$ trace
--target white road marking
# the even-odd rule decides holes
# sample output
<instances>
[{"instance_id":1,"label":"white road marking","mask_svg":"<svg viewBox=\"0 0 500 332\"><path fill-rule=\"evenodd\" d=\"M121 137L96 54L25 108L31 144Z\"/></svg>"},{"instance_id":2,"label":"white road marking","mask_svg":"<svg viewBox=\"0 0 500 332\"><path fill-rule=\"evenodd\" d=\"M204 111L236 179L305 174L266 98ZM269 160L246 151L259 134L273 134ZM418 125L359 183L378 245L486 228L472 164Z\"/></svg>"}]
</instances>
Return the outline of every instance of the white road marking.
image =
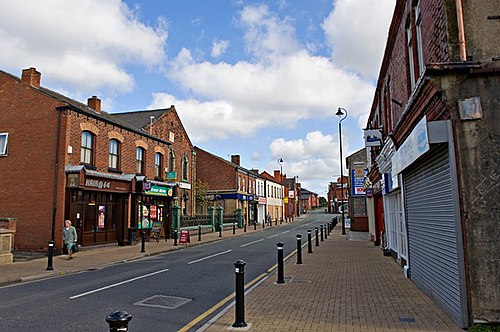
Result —
<instances>
[{"instance_id":1,"label":"white road marking","mask_svg":"<svg viewBox=\"0 0 500 332\"><path fill-rule=\"evenodd\" d=\"M188 265L191 264L199 262L210 258L225 254L230 252L233 250L229 250L222 252L208 256L201 258L197 260L192 261L187 263Z\"/></svg>"},{"instance_id":2,"label":"white road marking","mask_svg":"<svg viewBox=\"0 0 500 332\"><path fill-rule=\"evenodd\" d=\"M104 290L122 285L131 282L151 276L168 271L170 269L164 269L155 272L144 275L127 280L114 284L103 287L77 295L71 296L70 299L73 299L81 297L98 292Z\"/></svg>"},{"instance_id":3,"label":"white road marking","mask_svg":"<svg viewBox=\"0 0 500 332\"><path fill-rule=\"evenodd\" d=\"M279 236L281 234L277 234L273 235L266 238L269 239Z\"/></svg>"},{"instance_id":4,"label":"white road marking","mask_svg":"<svg viewBox=\"0 0 500 332\"><path fill-rule=\"evenodd\" d=\"M245 247L259 242L264 241L264 239L260 239L249 243L247 243L239 246L241 247Z\"/></svg>"}]
</instances>

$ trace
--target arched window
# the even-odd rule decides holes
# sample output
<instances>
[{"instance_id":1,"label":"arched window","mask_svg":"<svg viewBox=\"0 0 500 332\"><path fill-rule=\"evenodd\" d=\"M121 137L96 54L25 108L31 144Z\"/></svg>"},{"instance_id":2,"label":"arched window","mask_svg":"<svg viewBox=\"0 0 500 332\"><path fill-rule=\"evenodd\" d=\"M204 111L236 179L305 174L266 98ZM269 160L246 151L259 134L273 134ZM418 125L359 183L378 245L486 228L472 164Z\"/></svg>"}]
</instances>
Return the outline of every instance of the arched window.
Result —
<instances>
[{"instance_id":1,"label":"arched window","mask_svg":"<svg viewBox=\"0 0 500 332\"><path fill-rule=\"evenodd\" d=\"M119 141L115 139L111 139L109 142L109 149L108 166L110 169L117 170L120 168L119 147L120 143Z\"/></svg>"},{"instance_id":2,"label":"arched window","mask_svg":"<svg viewBox=\"0 0 500 332\"><path fill-rule=\"evenodd\" d=\"M163 156L161 153L157 152L156 154L155 152L155 177L158 178L163 178L163 171L162 173L163 165Z\"/></svg>"},{"instance_id":3,"label":"arched window","mask_svg":"<svg viewBox=\"0 0 500 332\"><path fill-rule=\"evenodd\" d=\"M182 161L182 180L188 180L188 160L187 156L183 156Z\"/></svg>"},{"instance_id":4,"label":"arched window","mask_svg":"<svg viewBox=\"0 0 500 332\"><path fill-rule=\"evenodd\" d=\"M136 174L144 174L145 170L145 149L141 147L138 147L136 150Z\"/></svg>"},{"instance_id":5,"label":"arched window","mask_svg":"<svg viewBox=\"0 0 500 332\"><path fill-rule=\"evenodd\" d=\"M80 162L85 164L92 165L94 164L94 146L95 142L94 136L91 132L87 131L83 131L82 133L81 150L81 157Z\"/></svg>"}]
</instances>

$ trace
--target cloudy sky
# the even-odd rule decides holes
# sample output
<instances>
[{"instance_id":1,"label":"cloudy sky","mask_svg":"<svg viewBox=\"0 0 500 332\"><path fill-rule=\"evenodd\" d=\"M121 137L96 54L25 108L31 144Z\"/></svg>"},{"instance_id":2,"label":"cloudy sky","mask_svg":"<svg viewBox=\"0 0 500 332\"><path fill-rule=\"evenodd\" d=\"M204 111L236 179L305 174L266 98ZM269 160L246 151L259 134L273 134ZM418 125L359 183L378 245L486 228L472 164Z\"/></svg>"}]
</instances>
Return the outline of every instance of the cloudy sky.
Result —
<instances>
[{"instance_id":1,"label":"cloudy sky","mask_svg":"<svg viewBox=\"0 0 500 332\"><path fill-rule=\"evenodd\" d=\"M77 0L0 0L0 65L3 70L20 77L22 68L35 67L42 73L42 85L83 102L93 94L102 99L104 110L110 113L175 106L194 145L227 159L234 154L240 154L242 167L270 171L280 168L277 159L283 158L283 171L289 177L298 176L303 187L325 196L329 182L333 181L340 175L339 156L338 117L333 116L339 106L348 110L348 117L342 124L344 157L363 147L363 133L372 99L395 0L270 0L266 1L234 0Z\"/></svg>"}]
</instances>

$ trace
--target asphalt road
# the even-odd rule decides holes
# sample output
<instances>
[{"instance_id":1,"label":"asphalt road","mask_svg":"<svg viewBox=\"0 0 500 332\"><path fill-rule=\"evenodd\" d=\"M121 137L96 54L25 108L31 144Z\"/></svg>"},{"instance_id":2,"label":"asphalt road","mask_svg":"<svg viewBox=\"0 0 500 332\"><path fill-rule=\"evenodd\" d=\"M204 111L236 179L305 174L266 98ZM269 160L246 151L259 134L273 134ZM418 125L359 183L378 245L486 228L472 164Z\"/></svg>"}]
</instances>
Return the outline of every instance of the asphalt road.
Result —
<instances>
[{"instance_id":1,"label":"asphalt road","mask_svg":"<svg viewBox=\"0 0 500 332\"><path fill-rule=\"evenodd\" d=\"M245 260L245 284L254 283L268 275L277 261L277 242L284 242L284 257L296 250L296 235L301 233L303 245L307 242L307 229L311 230L314 238L314 227L330 222L333 215L308 212L307 217L298 222L283 224L277 228L267 228L261 231L230 238L223 238L218 241L125 263L117 264L79 273L0 288L0 331L108 331L109 327L105 320L107 315L116 310L124 310L132 315L128 331L170 331L187 330L194 331L234 300L231 294L235 291L235 272L234 261Z\"/></svg>"}]
</instances>

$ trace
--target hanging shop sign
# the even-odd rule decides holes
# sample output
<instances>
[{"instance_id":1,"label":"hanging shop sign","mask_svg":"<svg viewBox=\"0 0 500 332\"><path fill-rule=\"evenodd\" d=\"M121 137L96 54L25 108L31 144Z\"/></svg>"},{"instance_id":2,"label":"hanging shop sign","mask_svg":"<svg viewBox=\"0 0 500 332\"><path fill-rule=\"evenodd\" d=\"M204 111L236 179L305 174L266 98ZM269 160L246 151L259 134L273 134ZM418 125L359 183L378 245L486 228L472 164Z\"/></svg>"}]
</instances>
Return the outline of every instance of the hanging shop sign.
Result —
<instances>
[{"instance_id":1,"label":"hanging shop sign","mask_svg":"<svg viewBox=\"0 0 500 332\"><path fill-rule=\"evenodd\" d=\"M378 129L368 129L364 131L365 147L369 147L380 146L382 145L382 134L380 130Z\"/></svg>"}]
</instances>

